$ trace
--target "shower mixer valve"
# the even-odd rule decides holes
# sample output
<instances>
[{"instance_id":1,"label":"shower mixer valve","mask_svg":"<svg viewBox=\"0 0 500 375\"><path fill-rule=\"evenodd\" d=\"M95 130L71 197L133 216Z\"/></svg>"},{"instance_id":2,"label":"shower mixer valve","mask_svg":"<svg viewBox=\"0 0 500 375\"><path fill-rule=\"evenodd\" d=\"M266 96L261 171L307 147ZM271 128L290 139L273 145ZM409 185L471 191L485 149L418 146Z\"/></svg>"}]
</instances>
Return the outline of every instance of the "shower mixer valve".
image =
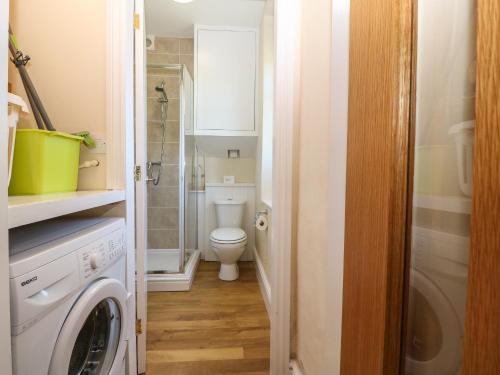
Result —
<instances>
[{"instance_id":1,"label":"shower mixer valve","mask_svg":"<svg viewBox=\"0 0 500 375\"><path fill-rule=\"evenodd\" d=\"M154 168L155 166L161 169L162 163L161 161L149 161L146 163L147 171L146 182L153 182L154 185L157 185L159 182L160 173L156 176L158 177L153 177L154 173Z\"/></svg>"}]
</instances>

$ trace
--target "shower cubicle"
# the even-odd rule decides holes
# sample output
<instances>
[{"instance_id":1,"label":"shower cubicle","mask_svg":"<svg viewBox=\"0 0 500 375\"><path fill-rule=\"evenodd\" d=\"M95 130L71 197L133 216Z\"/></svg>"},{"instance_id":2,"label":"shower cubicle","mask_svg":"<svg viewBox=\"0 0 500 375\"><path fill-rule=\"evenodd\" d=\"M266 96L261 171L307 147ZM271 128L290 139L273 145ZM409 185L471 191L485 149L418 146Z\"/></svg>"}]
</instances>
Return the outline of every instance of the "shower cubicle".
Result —
<instances>
[{"instance_id":1,"label":"shower cubicle","mask_svg":"<svg viewBox=\"0 0 500 375\"><path fill-rule=\"evenodd\" d=\"M147 106L148 117L147 132L147 244L147 279L149 291L166 291L189 290L200 258L197 241L197 202L196 187L198 179L197 152L194 138L193 89L193 79L185 65L171 64L147 64L147 91L148 95Z\"/></svg>"}]
</instances>

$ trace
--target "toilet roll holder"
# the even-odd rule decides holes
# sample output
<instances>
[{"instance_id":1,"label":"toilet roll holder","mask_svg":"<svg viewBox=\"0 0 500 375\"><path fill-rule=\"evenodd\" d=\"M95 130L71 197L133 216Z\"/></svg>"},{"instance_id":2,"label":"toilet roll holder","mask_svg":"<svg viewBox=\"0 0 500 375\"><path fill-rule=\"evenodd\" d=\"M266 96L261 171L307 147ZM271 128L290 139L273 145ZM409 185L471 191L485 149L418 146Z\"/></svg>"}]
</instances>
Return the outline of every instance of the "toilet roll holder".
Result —
<instances>
[{"instance_id":1,"label":"toilet roll holder","mask_svg":"<svg viewBox=\"0 0 500 375\"><path fill-rule=\"evenodd\" d=\"M256 212L255 216L255 220L253 221L257 221L258 217L262 215L268 216L266 215L268 215L268 211L267 209L263 209L261 210Z\"/></svg>"},{"instance_id":2,"label":"toilet roll holder","mask_svg":"<svg viewBox=\"0 0 500 375\"><path fill-rule=\"evenodd\" d=\"M268 226L267 216L268 212L267 208L262 210L256 212L254 223L255 222L256 229L263 231L267 230Z\"/></svg>"}]
</instances>

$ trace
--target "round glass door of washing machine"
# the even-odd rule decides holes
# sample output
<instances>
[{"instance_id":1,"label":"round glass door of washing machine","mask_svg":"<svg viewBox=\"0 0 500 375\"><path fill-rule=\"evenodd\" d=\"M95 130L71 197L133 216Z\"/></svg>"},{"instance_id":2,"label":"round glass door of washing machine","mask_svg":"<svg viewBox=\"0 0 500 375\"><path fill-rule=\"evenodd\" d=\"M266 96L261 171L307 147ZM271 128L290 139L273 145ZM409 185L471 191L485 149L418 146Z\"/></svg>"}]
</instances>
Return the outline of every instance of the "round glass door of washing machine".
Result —
<instances>
[{"instance_id":1,"label":"round glass door of washing machine","mask_svg":"<svg viewBox=\"0 0 500 375\"><path fill-rule=\"evenodd\" d=\"M120 311L115 300L108 298L101 302L92 310L79 333L72 352L68 371L68 375L86 375L106 373L110 371L110 365L116 353L120 337L121 321Z\"/></svg>"},{"instance_id":2,"label":"round glass door of washing machine","mask_svg":"<svg viewBox=\"0 0 500 375\"><path fill-rule=\"evenodd\" d=\"M407 333L406 348L406 374L413 375L456 375L459 370L461 361L462 339L463 334L459 319L452 306L446 297L436 284L422 273L413 269L411 275Z\"/></svg>"},{"instance_id":3,"label":"round glass door of washing machine","mask_svg":"<svg viewBox=\"0 0 500 375\"><path fill-rule=\"evenodd\" d=\"M78 299L69 313L59 335L52 358L49 375L96 375L109 374L113 367L118 352L124 352L123 345L126 295L126 291L120 282L110 279L103 279L96 282L86 289Z\"/></svg>"}]
</instances>

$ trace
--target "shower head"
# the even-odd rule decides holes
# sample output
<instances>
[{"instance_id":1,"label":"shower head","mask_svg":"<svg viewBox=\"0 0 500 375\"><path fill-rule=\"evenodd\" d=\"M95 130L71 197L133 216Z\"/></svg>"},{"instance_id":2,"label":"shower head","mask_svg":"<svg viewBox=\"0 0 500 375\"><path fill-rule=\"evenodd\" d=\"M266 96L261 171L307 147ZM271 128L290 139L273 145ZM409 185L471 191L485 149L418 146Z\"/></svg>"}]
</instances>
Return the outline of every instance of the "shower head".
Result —
<instances>
[{"instance_id":1,"label":"shower head","mask_svg":"<svg viewBox=\"0 0 500 375\"><path fill-rule=\"evenodd\" d=\"M160 102L168 102L168 99L166 91L165 82L166 81L162 81L160 84L155 87L155 91L160 93L161 95L161 97L159 99Z\"/></svg>"}]
</instances>

